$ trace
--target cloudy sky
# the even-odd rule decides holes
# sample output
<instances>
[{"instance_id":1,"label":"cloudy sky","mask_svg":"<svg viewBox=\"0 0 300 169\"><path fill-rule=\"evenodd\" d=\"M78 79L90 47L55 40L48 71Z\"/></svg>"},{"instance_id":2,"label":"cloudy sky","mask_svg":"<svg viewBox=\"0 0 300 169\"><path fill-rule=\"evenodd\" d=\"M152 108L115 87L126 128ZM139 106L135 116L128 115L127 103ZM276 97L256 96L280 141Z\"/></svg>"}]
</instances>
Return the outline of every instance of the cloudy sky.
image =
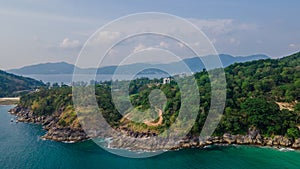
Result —
<instances>
[{"instance_id":1,"label":"cloudy sky","mask_svg":"<svg viewBox=\"0 0 300 169\"><path fill-rule=\"evenodd\" d=\"M279 1L271 0L260 1L256 0L249 1L235 0L218 1L214 0L207 1L195 0L191 1L187 0L163 0L157 1L125 0L111 0L107 1L95 0L84 1L82 0L9 0L11 1L0 1L0 16L1 26L0 39L1 47L0 54L1 58L0 69L5 69L16 68L37 63L65 61L71 63L75 63L79 52L84 44L92 34L102 26L111 21L120 17L130 14L144 12L160 12L172 14L186 19L194 24L204 32L215 47L218 53L223 53L242 56L261 53L275 58L290 54L300 50L300 34L299 9L300 1L296 0ZM122 32L115 31L101 34L101 38L106 38L107 41L119 36ZM144 48L148 45L140 41L137 43L128 43L135 50ZM167 40L160 40L156 45L160 46L166 49L172 49L172 45L168 44ZM113 50L116 54L121 51ZM108 58L107 64L111 64ZM88 63L84 65L88 67Z\"/></svg>"}]
</instances>

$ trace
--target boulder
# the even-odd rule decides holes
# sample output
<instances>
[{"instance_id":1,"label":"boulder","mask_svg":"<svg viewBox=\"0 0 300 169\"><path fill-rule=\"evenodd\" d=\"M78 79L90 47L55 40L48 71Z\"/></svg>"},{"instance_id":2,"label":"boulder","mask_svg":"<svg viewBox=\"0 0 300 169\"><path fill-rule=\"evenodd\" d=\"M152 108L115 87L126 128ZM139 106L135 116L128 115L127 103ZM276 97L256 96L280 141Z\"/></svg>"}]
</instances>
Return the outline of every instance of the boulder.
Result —
<instances>
[{"instance_id":1,"label":"boulder","mask_svg":"<svg viewBox=\"0 0 300 169\"><path fill-rule=\"evenodd\" d=\"M273 146L273 139L268 138L264 140L265 145L269 146Z\"/></svg>"},{"instance_id":2,"label":"boulder","mask_svg":"<svg viewBox=\"0 0 300 169\"><path fill-rule=\"evenodd\" d=\"M237 137L234 135L228 134L230 133L225 133L223 136L224 143L225 142L229 144L233 144L237 142L236 141Z\"/></svg>"},{"instance_id":3,"label":"boulder","mask_svg":"<svg viewBox=\"0 0 300 169\"><path fill-rule=\"evenodd\" d=\"M297 139L296 138L293 144L292 143L292 148L299 149L300 147L300 138Z\"/></svg>"},{"instance_id":4,"label":"boulder","mask_svg":"<svg viewBox=\"0 0 300 169\"><path fill-rule=\"evenodd\" d=\"M245 140L244 142L245 136L241 135L237 135L236 138L236 143L239 144L245 144Z\"/></svg>"},{"instance_id":5,"label":"boulder","mask_svg":"<svg viewBox=\"0 0 300 169\"><path fill-rule=\"evenodd\" d=\"M264 141L262 136L258 133L254 141L255 144L263 145L263 143Z\"/></svg>"},{"instance_id":6,"label":"boulder","mask_svg":"<svg viewBox=\"0 0 300 169\"><path fill-rule=\"evenodd\" d=\"M280 142L279 142L281 146L283 146L288 147L292 145L292 144L291 140L285 137L284 136Z\"/></svg>"}]
</instances>

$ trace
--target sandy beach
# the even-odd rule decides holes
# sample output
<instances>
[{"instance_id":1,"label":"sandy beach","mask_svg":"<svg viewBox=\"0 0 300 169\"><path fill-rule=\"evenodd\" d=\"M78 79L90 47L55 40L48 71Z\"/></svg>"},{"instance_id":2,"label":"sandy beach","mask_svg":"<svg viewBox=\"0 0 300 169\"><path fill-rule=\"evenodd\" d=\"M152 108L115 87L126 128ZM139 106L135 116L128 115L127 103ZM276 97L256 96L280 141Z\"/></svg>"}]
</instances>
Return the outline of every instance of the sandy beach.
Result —
<instances>
[{"instance_id":1,"label":"sandy beach","mask_svg":"<svg viewBox=\"0 0 300 169\"><path fill-rule=\"evenodd\" d=\"M20 99L20 97L3 97L5 98L0 98L0 105L12 105L18 103L18 102Z\"/></svg>"}]
</instances>

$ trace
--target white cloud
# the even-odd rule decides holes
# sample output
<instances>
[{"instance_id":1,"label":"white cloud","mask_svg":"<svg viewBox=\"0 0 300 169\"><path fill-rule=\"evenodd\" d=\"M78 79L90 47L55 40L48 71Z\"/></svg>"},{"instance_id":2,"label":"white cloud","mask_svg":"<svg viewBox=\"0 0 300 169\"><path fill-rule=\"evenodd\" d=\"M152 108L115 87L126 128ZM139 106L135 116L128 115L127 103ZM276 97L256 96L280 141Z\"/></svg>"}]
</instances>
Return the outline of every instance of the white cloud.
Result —
<instances>
[{"instance_id":1,"label":"white cloud","mask_svg":"<svg viewBox=\"0 0 300 169\"><path fill-rule=\"evenodd\" d=\"M217 42L217 40L218 39L215 38L211 39L211 43L214 44L218 43Z\"/></svg>"},{"instance_id":2,"label":"white cloud","mask_svg":"<svg viewBox=\"0 0 300 169\"><path fill-rule=\"evenodd\" d=\"M109 56L113 56L120 53L119 52L119 51L115 49L110 49L112 50L109 50L108 54Z\"/></svg>"},{"instance_id":3,"label":"white cloud","mask_svg":"<svg viewBox=\"0 0 300 169\"><path fill-rule=\"evenodd\" d=\"M255 30L259 27L255 24L245 23L241 23L237 25L237 28L240 30Z\"/></svg>"},{"instance_id":4,"label":"white cloud","mask_svg":"<svg viewBox=\"0 0 300 169\"><path fill-rule=\"evenodd\" d=\"M93 45L94 44L102 44L104 43L113 41L117 39L121 36L121 33L119 32L105 31L101 31L99 32L93 37L91 41Z\"/></svg>"},{"instance_id":5,"label":"white cloud","mask_svg":"<svg viewBox=\"0 0 300 169\"><path fill-rule=\"evenodd\" d=\"M133 53L136 53L142 50L146 49L146 46L140 43L140 44L136 46L133 50Z\"/></svg>"},{"instance_id":6,"label":"white cloud","mask_svg":"<svg viewBox=\"0 0 300 169\"><path fill-rule=\"evenodd\" d=\"M223 19L209 20L193 19L189 19L189 21L190 21L201 29L201 30L208 31L215 35L224 34L229 32L232 31L233 27L233 19Z\"/></svg>"},{"instance_id":7,"label":"white cloud","mask_svg":"<svg viewBox=\"0 0 300 169\"><path fill-rule=\"evenodd\" d=\"M191 22L197 26L206 33L209 33L215 36L218 35L222 35L226 34L239 30L253 30L257 29L258 26L256 24L248 23L241 23L236 21L232 19L213 19L209 20L193 19L189 19L190 23Z\"/></svg>"},{"instance_id":8,"label":"white cloud","mask_svg":"<svg viewBox=\"0 0 300 169\"><path fill-rule=\"evenodd\" d=\"M222 48L230 48L233 46L237 46L241 44L241 39L240 35L252 32L258 30L258 25L251 23L247 23L239 22L233 19L211 19L207 20L195 19L189 19L190 23L191 22L201 29L209 38L213 44L218 46L222 46Z\"/></svg>"},{"instance_id":9,"label":"white cloud","mask_svg":"<svg viewBox=\"0 0 300 169\"><path fill-rule=\"evenodd\" d=\"M289 44L289 48L294 49L300 49L300 44L296 44L292 43L293 44Z\"/></svg>"},{"instance_id":10,"label":"white cloud","mask_svg":"<svg viewBox=\"0 0 300 169\"><path fill-rule=\"evenodd\" d=\"M98 37L101 38L102 38L106 40L113 40L119 37L120 37L121 33L119 32L115 32L105 31L101 31L100 33L99 31Z\"/></svg>"},{"instance_id":11,"label":"white cloud","mask_svg":"<svg viewBox=\"0 0 300 169\"><path fill-rule=\"evenodd\" d=\"M178 47L183 48L185 45L183 43L179 42L177 42L177 46L180 46Z\"/></svg>"},{"instance_id":12,"label":"white cloud","mask_svg":"<svg viewBox=\"0 0 300 169\"><path fill-rule=\"evenodd\" d=\"M200 42L196 42L192 45L196 46L200 46L201 43Z\"/></svg>"},{"instance_id":13,"label":"white cloud","mask_svg":"<svg viewBox=\"0 0 300 169\"><path fill-rule=\"evenodd\" d=\"M91 24L96 22L96 20L93 20L85 18L71 17L63 15L58 15L53 13L39 12L25 10L21 10L12 8L0 8L0 14L5 15L20 17L29 18L35 18L45 20L53 21L66 22L70 22L86 24Z\"/></svg>"},{"instance_id":14,"label":"white cloud","mask_svg":"<svg viewBox=\"0 0 300 169\"><path fill-rule=\"evenodd\" d=\"M60 43L60 47L63 48L76 48L80 46L80 41L78 40L71 40L67 38L66 38Z\"/></svg>"},{"instance_id":15,"label":"white cloud","mask_svg":"<svg viewBox=\"0 0 300 169\"><path fill-rule=\"evenodd\" d=\"M230 38L229 41L229 43L235 45L239 45L240 43L240 41L234 38Z\"/></svg>"},{"instance_id":16,"label":"white cloud","mask_svg":"<svg viewBox=\"0 0 300 169\"><path fill-rule=\"evenodd\" d=\"M160 47L167 48L169 47L168 43L167 43L163 41L161 41L159 45Z\"/></svg>"}]
</instances>

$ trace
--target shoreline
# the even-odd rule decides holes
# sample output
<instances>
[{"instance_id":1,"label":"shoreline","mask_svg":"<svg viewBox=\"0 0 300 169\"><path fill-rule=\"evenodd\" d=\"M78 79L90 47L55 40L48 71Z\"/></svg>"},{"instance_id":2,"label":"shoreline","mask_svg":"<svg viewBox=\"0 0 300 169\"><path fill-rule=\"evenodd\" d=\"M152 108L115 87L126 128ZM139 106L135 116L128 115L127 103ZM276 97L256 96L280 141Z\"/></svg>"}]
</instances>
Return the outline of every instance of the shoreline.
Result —
<instances>
[{"instance_id":1,"label":"shoreline","mask_svg":"<svg viewBox=\"0 0 300 169\"><path fill-rule=\"evenodd\" d=\"M11 105L15 105L19 102L20 98L21 97L2 97L4 98L0 98L0 105L5 105L6 106Z\"/></svg>"},{"instance_id":2,"label":"shoreline","mask_svg":"<svg viewBox=\"0 0 300 169\"><path fill-rule=\"evenodd\" d=\"M150 150L146 149L132 149L124 147L112 147L108 145L106 148L108 149L117 150L124 150L132 152L151 152L153 153L161 151L166 152L173 151L177 151L189 149L205 149L210 148L214 146L223 147L231 147L229 146L238 147L243 147L241 146L260 148L267 148L272 149L283 152L293 151L297 151L300 152L300 148L296 148L281 146L271 146L267 145L249 144L239 144L219 143L213 144L215 143L211 144L210 144L202 146L194 146L184 147L165 149ZM46 140L64 143L65 144L71 144L82 143L90 140L94 140L91 138L89 138L85 140L77 141L59 141L42 137L41 138L42 140Z\"/></svg>"},{"instance_id":3,"label":"shoreline","mask_svg":"<svg viewBox=\"0 0 300 169\"><path fill-rule=\"evenodd\" d=\"M218 147L231 147L229 146L236 147L247 147L260 148L264 149L263 148L271 149L283 152L295 151L300 152L300 149L296 149L285 147L280 147L268 146L250 145L252 144L247 145L243 144L244 145L236 144L228 144L222 143L224 144L213 144L202 147L190 147L186 148L172 149L166 149L150 151L148 150L133 150L125 148L116 148L106 147L106 148L114 150L118 149L119 150L124 150L132 152L148 152L155 153L161 151L165 152L176 151L192 149L208 149L215 146ZM87 139L86 141L88 141ZM83 140L82 142L84 142ZM73 144L72 142L71 144Z\"/></svg>"},{"instance_id":4,"label":"shoreline","mask_svg":"<svg viewBox=\"0 0 300 169\"><path fill-rule=\"evenodd\" d=\"M195 137L187 137L182 139L178 142L167 142L158 137L158 139L151 137L154 135L150 135L143 133L135 132L118 128L118 130L126 135L131 136L132 139L125 139L122 135L116 136L116 139L112 138L107 148L117 149L124 149L132 151L153 151L176 150L184 149L189 148L205 148L206 146L217 145L243 145L263 147L270 147L278 149L285 148L296 150L300 150L300 138L294 140L287 138L283 136L277 135L273 137L263 137L259 132L259 130L254 129L250 129L246 135L239 135L241 134L234 135L229 133L225 133L221 136L212 136L203 138ZM64 127L59 126L57 123L59 120L59 115L43 116L35 116L27 109L16 106L8 112L17 117L17 122L33 123L42 125L43 129L46 130L46 134L40 138L54 141L67 143L69 144L86 141L93 138L106 138L109 134L103 133L94 137L89 137L86 133L82 128L73 128L68 126ZM143 138L153 144L150 144L133 140L136 138Z\"/></svg>"}]
</instances>

